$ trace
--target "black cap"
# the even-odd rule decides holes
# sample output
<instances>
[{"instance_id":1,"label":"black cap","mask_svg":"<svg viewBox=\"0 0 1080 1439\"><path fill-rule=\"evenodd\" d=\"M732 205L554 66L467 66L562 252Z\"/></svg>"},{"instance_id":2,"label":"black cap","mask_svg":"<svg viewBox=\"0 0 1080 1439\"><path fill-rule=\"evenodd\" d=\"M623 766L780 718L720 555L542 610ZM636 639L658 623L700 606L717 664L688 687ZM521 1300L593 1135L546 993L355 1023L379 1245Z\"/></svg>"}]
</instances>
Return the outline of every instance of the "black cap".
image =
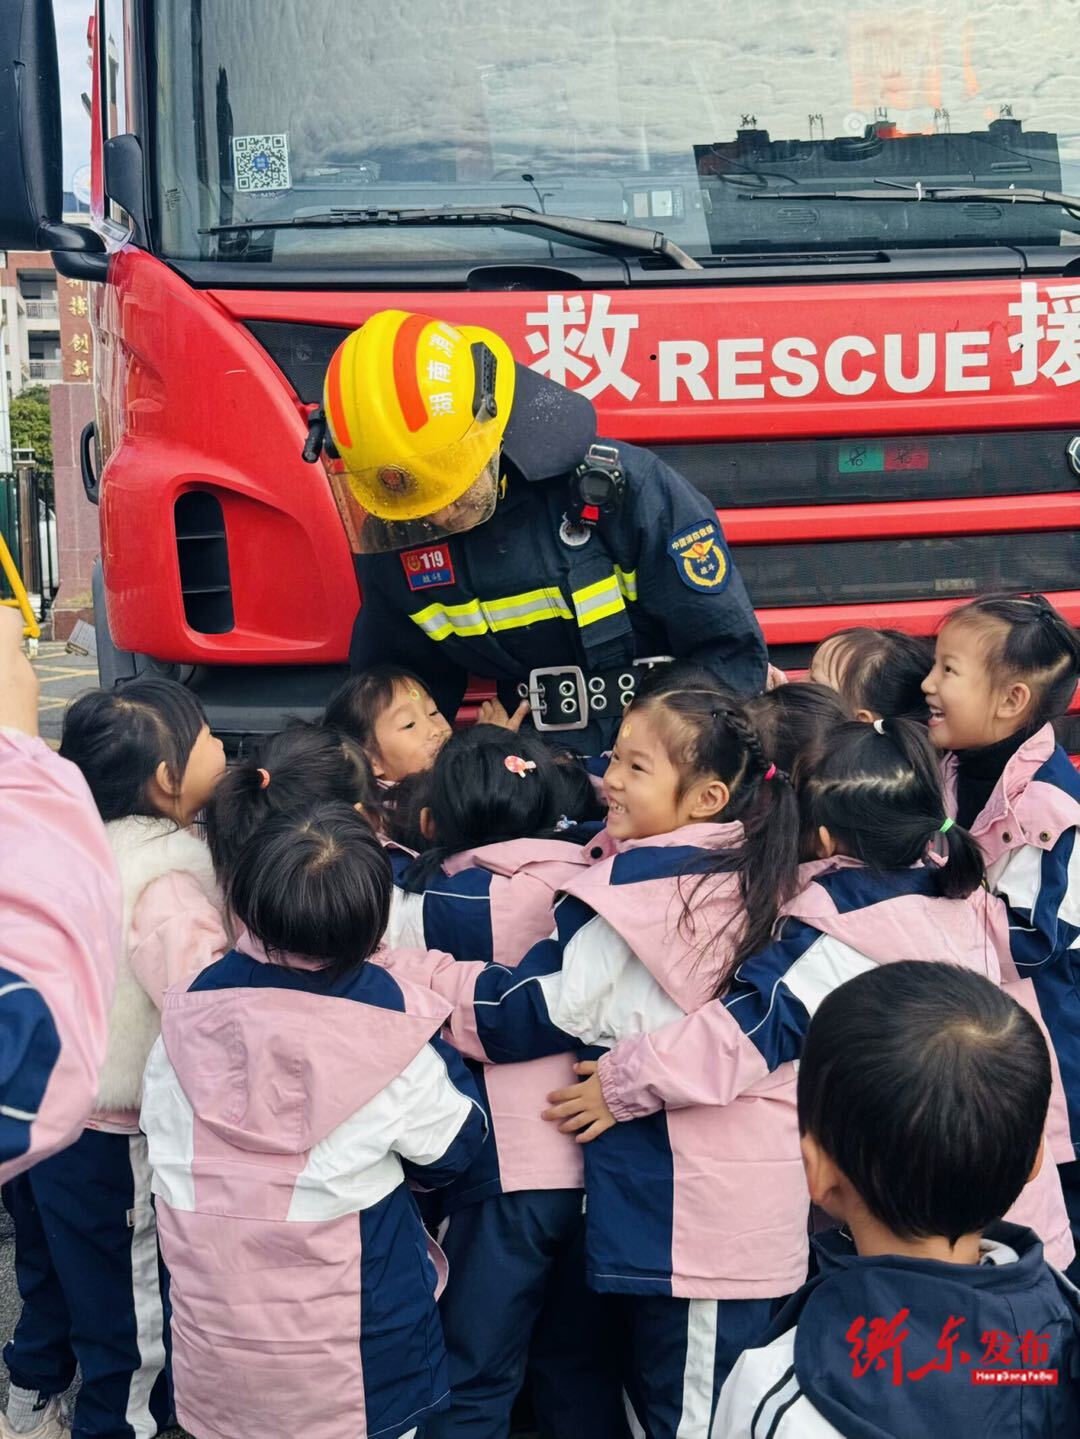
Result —
<instances>
[{"instance_id":1,"label":"black cap","mask_svg":"<svg viewBox=\"0 0 1080 1439\"><path fill-rule=\"evenodd\" d=\"M596 437L597 421L595 409L589 400L517 362L515 388L510 418L503 436L503 449L507 458L526 480L539 481L569 472L579 464Z\"/></svg>"}]
</instances>

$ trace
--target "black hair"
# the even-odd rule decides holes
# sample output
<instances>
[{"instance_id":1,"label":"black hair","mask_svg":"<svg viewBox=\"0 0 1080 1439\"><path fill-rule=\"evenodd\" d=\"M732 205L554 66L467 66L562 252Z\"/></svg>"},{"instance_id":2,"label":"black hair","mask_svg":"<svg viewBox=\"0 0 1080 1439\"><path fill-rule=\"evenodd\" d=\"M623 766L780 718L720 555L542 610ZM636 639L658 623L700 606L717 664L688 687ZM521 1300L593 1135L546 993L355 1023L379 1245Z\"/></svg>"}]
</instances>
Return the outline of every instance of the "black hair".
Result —
<instances>
[{"instance_id":1,"label":"black hair","mask_svg":"<svg viewBox=\"0 0 1080 1439\"><path fill-rule=\"evenodd\" d=\"M659 663L647 668L643 666L635 696L635 702L641 702L660 694L680 690L707 690L733 697L734 692L722 682L714 672L706 666L687 660L675 660L669 663Z\"/></svg>"},{"instance_id":2,"label":"black hair","mask_svg":"<svg viewBox=\"0 0 1080 1439\"><path fill-rule=\"evenodd\" d=\"M745 708L759 738L766 757L780 769L792 773L799 758L806 753L820 754L828 736L836 726L851 719L851 712L840 694L825 685L808 682L795 682L779 685L774 689L745 701Z\"/></svg>"},{"instance_id":3,"label":"black hair","mask_svg":"<svg viewBox=\"0 0 1080 1439\"><path fill-rule=\"evenodd\" d=\"M150 786L160 764L165 762L172 785L179 787L195 744L207 720L198 698L182 684L164 677L137 678L116 689L98 689L78 697L66 712L59 754L80 768L104 822L135 815L151 816L159 814L150 797Z\"/></svg>"},{"instance_id":4,"label":"black hair","mask_svg":"<svg viewBox=\"0 0 1080 1439\"><path fill-rule=\"evenodd\" d=\"M354 739L369 755L377 747L374 735L376 723L392 701L395 689L399 684L408 684L430 696L428 685L414 673L400 666L386 663L372 666L346 680L331 697L323 714L322 723Z\"/></svg>"},{"instance_id":5,"label":"black hair","mask_svg":"<svg viewBox=\"0 0 1080 1439\"><path fill-rule=\"evenodd\" d=\"M445 857L477 847L525 837L552 837L562 813L564 786L561 767L540 739L491 725L478 725L451 735L439 753L432 770L428 801L435 832L435 842L414 868L417 880L434 874Z\"/></svg>"},{"instance_id":6,"label":"black hair","mask_svg":"<svg viewBox=\"0 0 1080 1439\"><path fill-rule=\"evenodd\" d=\"M420 826L421 812L430 806L431 770L424 770L411 773L382 793L380 803L380 818L385 836L394 843L417 854L427 850L430 845Z\"/></svg>"},{"instance_id":7,"label":"black hair","mask_svg":"<svg viewBox=\"0 0 1080 1439\"><path fill-rule=\"evenodd\" d=\"M236 852L226 892L230 909L275 960L290 954L322 963L321 976L331 983L361 966L376 951L388 924L392 885L391 866L382 846L364 819L347 803L324 803L297 812L275 814L258 827Z\"/></svg>"},{"instance_id":8,"label":"black hair","mask_svg":"<svg viewBox=\"0 0 1080 1439\"><path fill-rule=\"evenodd\" d=\"M827 644L835 645L838 690L853 712L862 708L884 718L907 718L927 723L929 711L921 686L933 666L933 644L927 639L894 629L854 627L838 631L821 642L818 649Z\"/></svg>"},{"instance_id":9,"label":"black hair","mask_svg":"<svg viewBox=\"0 0 1080 1439\"><path fill-rule=\"evenodd\" d=\"M757 734L741 704L720 687L656 692L636 701L630 713L644 711L657 719L663 745L680 776L680 796L700 779L715 775L730 789L729 802L719 818L724 822L741 821L745 840L736 854L717 852L704 863L696 862L693 872L700 876L685 899L681 923L692 932L694 909L704 887L719 874L737 872L743 908L741 933L732 953L716 974L716 994L724 993L739 962L767 945L779 907L794 892L798 861L798 809L788 775L767 758Z\"/></svg>"},{"instance_id":10,"label":"black hair","mask_svg":"<svg viewBox=\"0 0 1080 1439\"><path fill-rule=\"evenodd\" d=\"M987 668L992 682L999 686L1015 680L1022 680L1031 689L1031 710L1024 728L1036 729L1066 713L1080 678L1080 633L1040 594L1017 595L993 594L971 601L948 614L942 627L962 623L985 631Z\"/></svg>"},{"instance_id":11,"label":"black hair","mask_svg":"<svg viewBox=\"0 0 1080 1439\"><path fill-rule=\"evenodd\" d=\"M1025 1010L984 977L957 965L907 960L874 968L837 987L822 1001L810 1024L801 1057L797 1085L799 1125L839 1167L875 1219L901 1239L944 1237L953 1245L964 1235L979 1233L1007 1212L1029 1179L1042 1139L1051 1088L1050 1058L1040 1027Z\"/></svg>"},{"instance_id":12,"label":"black hair","mask_svg":"<svg viewBox=\"0 0 1080 1439\"><path fill-rule=\"evenodd\" d=\"M255 754L232 766L218 784L207 810L207 837L218 881L225 887L237 855L250 836L272 815L306 813L314 803L334 801L351 806L361 804L370 822L375 824L378 810L377 790L364 754L356 743L332 729L296 721L258 746Z\"/></svg>"},{"instance_id":13,"label":"black hair","mask_svg":"<svg viewBox=\"0 0 1080 1439\"><path fill-rule=\"evenodd\" d=\"M562 793L560 801L560 816L576 824L586 823L605 819L606 809L582 755L572 748L549 746L549 752L559 771Z\"/></svg>"},{"instance_id":14,"label":"black hair","mask_svg":"<svg viewBox=\"0 0 1080 1439\"><path fill-rule=\"evenodd\" d=\"M933 867L938 895L950 898L966 897L978 887L985 875L981 850L966 829L946 821L945 798L935 753L925 729L911 720L879 720L872 725L850 720L835 728L819 761L813 766L797 766L795 775L803 832L815 833L826 826L845 853L880 872L908 868L925 859L931 846L940 844L944 862Z\"/></svg>"}]
</instances>

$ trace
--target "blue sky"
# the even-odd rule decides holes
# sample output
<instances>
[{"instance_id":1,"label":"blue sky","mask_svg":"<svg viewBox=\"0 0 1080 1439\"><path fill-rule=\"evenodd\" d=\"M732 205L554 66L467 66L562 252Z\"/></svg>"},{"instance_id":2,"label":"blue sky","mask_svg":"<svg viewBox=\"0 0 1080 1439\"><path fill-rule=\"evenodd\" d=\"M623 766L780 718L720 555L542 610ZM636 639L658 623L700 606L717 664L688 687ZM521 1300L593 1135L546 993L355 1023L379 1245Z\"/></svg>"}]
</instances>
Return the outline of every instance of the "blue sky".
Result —
<instances>
[{"instance_id":1,"label":"blue sky","mask_svg":"<svg viewBox=\"0 0 1080 1439\"><path fill-rule=\"evenodd\" d=\"M89 162L89 119L81 103L80 93L90 93L91 75L87 62L89 52L86 43L87 24L92 8L92 0L53 0L60 64L61 94L64 149L63 184L65 189L70 189L72 176L80 166Z\"/></svg>"}]
</instances>

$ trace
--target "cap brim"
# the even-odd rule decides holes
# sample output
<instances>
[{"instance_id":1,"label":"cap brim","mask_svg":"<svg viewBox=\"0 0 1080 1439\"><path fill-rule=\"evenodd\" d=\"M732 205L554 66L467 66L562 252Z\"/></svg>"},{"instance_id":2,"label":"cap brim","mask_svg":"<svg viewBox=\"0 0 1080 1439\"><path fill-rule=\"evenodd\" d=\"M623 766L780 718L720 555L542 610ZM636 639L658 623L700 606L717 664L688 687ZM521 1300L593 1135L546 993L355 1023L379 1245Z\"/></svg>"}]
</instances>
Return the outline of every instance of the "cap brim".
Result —
<instances>
[{"instance_id":1,"label":"cap brim","mask_svg":"<svg viewBox=\"0 0 1080 1439\"><path fill-rule=\"evenodd\" d=\"M596 412L589 400L523 365L515 363L515 389L510 418L503 437L503 448L510 461L529 480L542 480L571 471L581 460L598 434Z\"/></svg>"}]
</instances>

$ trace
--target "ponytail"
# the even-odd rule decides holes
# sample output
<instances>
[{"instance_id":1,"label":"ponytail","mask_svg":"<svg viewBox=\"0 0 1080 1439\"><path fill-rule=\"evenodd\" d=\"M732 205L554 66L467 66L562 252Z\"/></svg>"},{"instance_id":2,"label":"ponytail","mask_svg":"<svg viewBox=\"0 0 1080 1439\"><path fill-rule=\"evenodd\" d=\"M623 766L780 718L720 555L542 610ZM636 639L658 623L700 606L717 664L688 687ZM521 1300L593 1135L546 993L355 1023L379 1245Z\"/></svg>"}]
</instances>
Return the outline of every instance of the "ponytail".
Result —
<instances>
[{"instance_id":1,"label":"ponytail","mask_svg":"<svg viewBox=\"0 0 1080 1439\"><path fill-rule=\"evenodd\" d=\"M657 694L635 704L657 714L670 758L681 773L684 790L703 776L715 775L729 788L730 798L721 819L744 824L744 842L737 851L715 850L694 862L692 872L697 880L684 896L680 927L694 933L694 910L705 888L721 875L737 874L742 908L711 941L718 948L734 924L740 924L739 938L715 975L715 994L724 993L740 960L767 944L780 906L795 892L798 863L798 808L788 776L767 758L756 731L739 702L724 692L702 687Z\"/></svg>"},{"instance_id":2,"label":"ponytail","mask_svg":"<svg viewBox=\"0 0 1080 1439\"><path fill-rule=\"evenodd\" d=\"M359 745L334 730L297 721L263 741L257 754L233 765L218 783L207 809L207 839L218 880L226 889L239 851L255 831L272 815L302 815L319 803L333 802L362 807L364 816L374 828L378 818L377 790L366 759Z\"/></svg>"},{"instance_id":3,"label":"ponytail","mask_svg":"<svg viewBox=\"0 0 1080 1439\"><path fill-rule=\"evenodd\" d=\"M913 720L878 720L871 725L848 721L835 730L827 752L813 771L795 774L804 832L815 834L820 827L827 828L847 854L879 872L908 868L934 854L938 894L950 898L964 898L981 884L985 869L978 844L965 829L946 819L944 794L935 755L925 730Z\"/></svg>"}]
</instances>

